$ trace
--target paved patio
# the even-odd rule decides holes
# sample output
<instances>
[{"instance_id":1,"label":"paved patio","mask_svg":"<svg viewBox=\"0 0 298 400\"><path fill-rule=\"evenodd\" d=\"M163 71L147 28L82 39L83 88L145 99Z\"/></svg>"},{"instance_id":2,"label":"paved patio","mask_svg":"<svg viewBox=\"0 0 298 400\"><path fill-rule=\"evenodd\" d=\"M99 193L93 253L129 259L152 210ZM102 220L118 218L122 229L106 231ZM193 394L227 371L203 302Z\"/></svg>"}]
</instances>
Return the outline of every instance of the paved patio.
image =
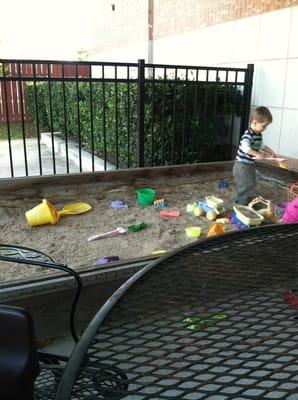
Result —
<instances>
[{"instance_id":1,"label":"paved patio","mask_svg":"<svg viewBox=\"0 0 298 400\"><path fill-rule=\"evenodd\" d=\"M52 144L52 140L51 133L42 133L40 145L41 161L41 166L39 162L39 155L37 138L26 138L25 147L23 139L16 139L11 141L11 148L13 168L13 177L20 177L42 175L54 175L54 170ZM55 152L54 157L56 174L63 174L67 173L65 142L59 136L54 134L54 146ZM1 163L0 178L7 178L12 177L10 161L9 146L7 140L0 140L0 157ZM69 173L76 173L80 172L79 153L78 145L72 141L68 141ZM92 172L92 155L82 149L81 154L82 171L87 172ZM94 156L94 167L95 171L104 171L104 160ZM116 168L111 164L107 163L107 169L111 170ZM26 173L25 160L26 156L28 169Z\"/></svg>"}]
</instances>

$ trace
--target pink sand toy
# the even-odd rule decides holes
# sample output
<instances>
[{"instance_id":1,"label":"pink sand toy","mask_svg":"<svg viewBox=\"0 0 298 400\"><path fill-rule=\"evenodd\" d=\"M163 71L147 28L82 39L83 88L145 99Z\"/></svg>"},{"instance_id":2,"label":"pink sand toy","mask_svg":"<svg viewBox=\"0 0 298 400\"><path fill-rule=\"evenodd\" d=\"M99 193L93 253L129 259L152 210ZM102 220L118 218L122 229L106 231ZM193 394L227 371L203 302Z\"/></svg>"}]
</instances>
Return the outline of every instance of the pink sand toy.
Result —
<instances>
[{"instance_id":1,"label":"pink sand toy","mask_svg":"<svg viewBox=\"0 0 298 400\"><path fill-rule=\"evenodd\" d=\"M295 198L295 199L288 203L284 214L282 218L282 223L291 223L298 222L298 197Z\"/></svg>"},{"instance_id":2,"label":"pink sand toy","mask_svg":"<svg viewBox=\"0 0 298 400\"><path fill-rule=\"evenodd\" d=\"M172 211L168 210L170 211L163 210L165 211L160 211L160 216L165 217L178 217L182 214L181 213L180 211Z\"/></svg>"},{"instance_id":3,"label":"pink sand toy","mask_svg":"<svg viewBox=\"0 0 298 400\"><path fill-rule=\"evenodd\" d=\"M266 160L270 160L280 162L286 161L286 160L285 158L273 157L267 157Z\"/></svg>"},{"instance_id":4,"label":"pink sand toy","mask_svg":"<svg viewBox=\"0 0 298 400\"><path fill-rule=\"evenodd\" d=\"M93 241L99 239L105 238L112 237L127 233L127 230L122 227L117 227L116 229L108 232L102 233L88 237L88 241Z\"/></svg>"}]
</instances>

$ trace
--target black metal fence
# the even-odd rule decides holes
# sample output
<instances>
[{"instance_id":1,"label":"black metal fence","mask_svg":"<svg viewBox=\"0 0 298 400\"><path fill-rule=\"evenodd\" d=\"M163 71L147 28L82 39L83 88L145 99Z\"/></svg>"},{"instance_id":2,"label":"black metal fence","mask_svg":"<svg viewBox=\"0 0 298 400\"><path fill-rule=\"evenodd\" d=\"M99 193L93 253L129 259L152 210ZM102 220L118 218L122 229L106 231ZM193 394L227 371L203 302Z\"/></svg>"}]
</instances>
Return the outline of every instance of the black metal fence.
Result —
<instances>
[{"instance_id":1,"label":"black metal fence","mask_svg":"<svg viewBox=\"0 0 298 400\"><path fill-rule=\"evenodd\" d=\"M253 65L249 64L246 68L230 68L172 65L146 64L142 59L137 63L75 62L28 60L0 60L0 143L7 148L2 163L2 175L17 176L48 175L55 174L148 166L171 165L213 161L230 160L239 140L239 134L247 127L250 103L253 73Z\"/></svg>"}]
</instances>

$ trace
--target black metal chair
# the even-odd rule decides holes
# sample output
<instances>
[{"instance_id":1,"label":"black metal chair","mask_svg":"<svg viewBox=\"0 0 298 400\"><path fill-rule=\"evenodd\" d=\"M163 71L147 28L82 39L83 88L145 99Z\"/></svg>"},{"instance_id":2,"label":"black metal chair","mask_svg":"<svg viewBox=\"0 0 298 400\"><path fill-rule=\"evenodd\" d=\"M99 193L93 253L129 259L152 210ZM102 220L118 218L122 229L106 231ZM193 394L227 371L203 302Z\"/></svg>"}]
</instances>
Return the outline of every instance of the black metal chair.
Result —
<instances>
[{"instance_id":1,"label":"black metal chair","mask_svg":"<svg viewBox=\"0 0 298 400\"><path fill-rule=\"evenodd\" d=\"M298 224L259 227L230 233L195 242L168 254L144 267L119 288L110 298L97 314L84 332L65 368L56 393L56 400L72 398L77 399L168 400L173 398L181 400L199 399L218 400L286 399L297 400L298 386L297 376L298 364L298 327L297 310L283 298L286 290L298 287ZM88 377L88 369L107 364L121 371L112 384L94 390L93 383Z\"/></svg>"},{"instance_id":2,"label":"black metal chair","mask_svg":"<svg viewBox=\"0 0 298 400\"><path fill-rule=\"evenodd\" d=\"M65 365L45 368L41 364L41 372L35 383L35 397L39 399L65 400L69 399L136 400L194 399L223 400L282 399L297 400L298 341L297 330L297 310L289 303L284 300L284 291L298 287L298 224L287 224L248 229L198 241L172 252L149 264L124 283L108 300L85 329L68 360L64 360ZM52 391L49 396L48 385L52 385Z\"/></svg>"}]
</instances>

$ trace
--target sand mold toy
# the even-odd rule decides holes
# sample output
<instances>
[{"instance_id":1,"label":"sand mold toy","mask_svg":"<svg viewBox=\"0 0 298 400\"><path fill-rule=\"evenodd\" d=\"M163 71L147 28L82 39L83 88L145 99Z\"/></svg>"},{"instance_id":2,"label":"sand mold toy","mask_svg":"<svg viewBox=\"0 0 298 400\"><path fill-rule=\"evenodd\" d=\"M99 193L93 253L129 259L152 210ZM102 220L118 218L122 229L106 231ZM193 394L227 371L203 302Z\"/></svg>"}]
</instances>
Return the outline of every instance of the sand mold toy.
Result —
<instances>
[{"instance_id":1,"label":"sand mold toy","mask_svg":"<svg viewBox=\"0 0 298 400\"><path fill-rule=\"evenodd\" d=\"M220 189L224 189L228 187L228 185L229 185L227 180L222 180L224 181L219 182L218 187Z\"/></svg>"},{"instance_id":2,"label":"sand mold toy","mask_svg":"<svg viewBox=\"0 0 298 400\"><path fill-rule=\"evenodd\" d=\"M119 256L107 256L98 260L97 265L102 265L106 264L110 262L118 261L120 259Z\"/></svg>"},{"instance_id":3,"label":"sand mold toy","mask_svg":"<svg viewBox=\"0 0 298 400\"><path fill-rule=\"evenodd\" d=\"M62 210L58 211L52 203L48 199L43 199L41 203L25 213L27 221L30 226L36 226L48 224L57 224L61 217L68 215L76 215L81 214L87 212L93 208L87 203L74 203L66 205Z\"/></svg>"},{"instance_id":4,"label":"sand mold toy","mask_svg":"<svg viewBox=\"0 0 298 400\"><path fill-rule=\"evenodd\" d=\"M161 198L163 199L158 199L153 201L155 202L153 203L155 208L165 208L168 204L166 201L165 203L165 199Z\"/></svg>"},{"instance_id":5,"label":"sand mold toy","mask_svg":"<svg viewBox=\"0 0 298 400\"><path fill-rule=\"evenodd\" d=\"M278 207L274 205L271 201L266 199L261 196L259 196L251 201L248 205L248 207L257 212L264 217L264 220L269 223L278 223L280 219L280 211Z\"/></svg>"},{"instance_id":6,"label":"sand mold toy","mask_svg":"<svg viewBox=\"0 0 298 400\"><path fill-rule=\"evenodd\" d=\"M201 232L201 228L200 227L192 226L194 227L189 227L185 228L185 230L187 237L192 238L198 238L200 236Z\"/></svg>"},{"instance_id":7,"label":"sand mold toy","mask_svg":"<svg viewBox=\"0 0 298 400\"><path fill-rule=\"evenodd\" d=\"M110 203L110 208L114 208L119 209L126 208L127 210L128 206L127 204L125 204L122 200L115 200Z\"/></svg>"},{"instance_id":8,"label":"sand mold toy","mask_svg":"<svg viewBox=\"0 0 298 400\"><path fill-rule=\"evenodd\" d=\"M222 224L215 222L214 222L208 227L207 237L209 237L224 233L225 232L225 228Z\"/></svg>"},{"instance_id":9,"label":"sand mold toy","mask_svg":"<svg viewBox=\"0 0 298 400\"><path fill-rule=\"evenodd\" d=\"M160 211L160 216L165 217L178 217L182 214L181 213L180 211L171 210L173 211L169 210L163 210L165 211Z\"/></svg>"},{"instance_id":10,"label":"sand mold toy","mask_svg":"<svg viewBox=\"0 0 298 400\"><path fill-rule=\"evenodd\" d=\"M165 199L163 198L159 199L154 200L153 204L155 205L153 206L156 206L160 204L165 203Z\"/></svg>"},{"instance_id":11,"label":"sand mold toy","mask_svg":"<svg viewBox=\"0 0 298 400\"><path fill-rule=\"evenodd\" d=\"M157 209L162 209L168 206L168 203L166 202L158 204L155 206L153 206Z\"/></svg>"},{"instance_id":12,"label":"sand mold toy","mask_svg":"<svg viewBox=\"0 0 298 400\"><path fill-rule=\"evenodd\" d=\"M236 216L236 214L234 210L231 214L230 219L229 217L229 222L234 225L240 230L247 229L249 226L246 225L239 220Z\"/></svg>"},{"instance_id":13,"label":"sand mold toy","mask_svg":"<svg viewBox=\"0 0 298 400\"><path fill-rule=\"evenodd\" d=\"M263 222L264 218L263 216L254 210L247 206L241 205L234 205L233 208L235 212L237 219L239 219L244 225L249 226L257 226L261 224Z\"/></svg>"}]
</instances>

